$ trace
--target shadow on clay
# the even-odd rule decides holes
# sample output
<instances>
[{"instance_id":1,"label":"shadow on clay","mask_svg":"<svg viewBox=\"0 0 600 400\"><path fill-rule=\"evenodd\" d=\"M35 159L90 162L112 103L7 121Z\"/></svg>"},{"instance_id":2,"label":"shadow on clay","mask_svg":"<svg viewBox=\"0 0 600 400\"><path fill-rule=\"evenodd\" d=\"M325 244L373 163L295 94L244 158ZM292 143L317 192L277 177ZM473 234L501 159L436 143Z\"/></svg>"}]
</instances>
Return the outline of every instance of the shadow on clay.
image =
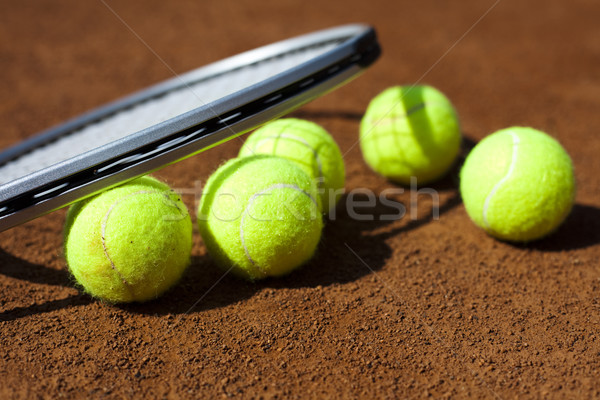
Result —
<instances>
[{"instance_id":1,"label":"shadow on clay","mask_svg":"<svg viewBox=\"0 0 600 400\"><path fill-rule=\"evenodd\" d=\"M60 286L72 286L72 281L67 270L58 270L31 263L14 256L0 249L0 274L16 279L38 284ZM95 301L84 294L76 294L63 299L46 301L40 304L34 304L29 306L17 307L0 312L0 321L10 321L24 317L54 311L69 307L88 304Z\"/></svg>"},{"instance_id":2,"label":"shadow on clay","mask_svg":"<svg viewBox=\"0 0 600 400\"><path fill-rule=\"evenodd\" d=\"M49 268L42 265L34 264L15 256L0 249L0 274L16 279L39 284L62 286L71 286L71 279L69 273L66 269L60 270Z\"/></svg>"},{"instance_id":3,"label":"shadow on clay","mask_svg":"<svg viewBox=\"0 0 600 400\"><path fill-rule=\"evenodd\" d=\"M222 307L242 300L252 296L257 290L256 285L236 279L213 266L208 257L202 256L192 257L191 265L177 285L157 299L142 303L116 304L113 307L136 313L152 315L179 314L189 312L197 312L209 309ZM38 284L71 287L77 287L67 270L57 270L30 263L0 250L0 274L13 278ZM51 300L30 306L16 307L0 312L0 321L12 321L25 317L54 311L75 306L84 305L100 301L80 291L79 293L59 300Z\"/></svg>"},{"instance_id":4,"label":"shadow on clay","mask_svg":"<svg viewBox=\"0 0 600 400\"><path fill-rule=\"evenodd\" d=\"M157 315L191 313L222 307L248 299L265 288L284 288L324 286L340 283L352 282L381 269L392 255L392 249L385 243L388 239L421 227L434 221L433 212L419 212L419 218L411 219L382 220L379 216L392 214L398 211L378 200L369 211L375 218L369 222L354 219L341 207L337 210L336 220L326 222L322 240L315 256L310 262L286 277L253 283L244 281L225 273L214 265L209 256L195 256L180 283L156 300L144 303L135 303L113 306L130 312ZM561 251L588 247L600 243L600 208L577 204L566 221L557 232L540 241L516 246L544 251ZM56 270L33 264L0 250L0 274L29 282L61 286L74 286L67 270ZM457 189L459 172L466 155L476 143L466 137L463 142L461 156L450 173L443 179L430 187L441 193L447 192L439 207L440 219L446 213L462 203ZM31 315L53 311L77 305L85 305L96 301L84 293L25 307L17 307L0 313L0 321L8 321ZM409 210L409 205L400 200L403 205ZM390 182L390 187L399 187L394 183ZM339 200L342 205L346 198Z\"/></svg>"},{"instance_id":5,"label":"shadow on clay","mask_svg":"<svg viewBox=\"0 0 600 400\"><path fill-rule=\"evenodd\" d=\"M295 118L307 119L311 120L326 119L340 119L356 121L361 121L363 114L358 112L336 110L326 111L296 110L288 115L288 117Z\"/></svg>"},{"instance_id":6,"label":"shadow on clay","mask_svg":"<svg viewBox=\"0 0 600 400\"><path fill-rule=\"evenodd\" d=\"M241 280L230 274L226 274L213 263L208 256L194 259L191 266L179 285L158 299L148 303L122 305L118 307L134 312L153 314L186 313L194 313L225 306L245 300L266 288L288 288L326 286L338 283L352 282L381 269L392 254L392 250L386 243L387 239L423 226L434 221L432 210L420 210L421 217L408 220L408 214L401 219L383 220L379 216L394 214L398 210L377 200L374 206L363 211L375 216L371 222L353 219L344 207L338 207L335 220L326 222L321 242L314 258L302 267L285 277L268 279L252 283ZM461 203L458 191L458 172L464 160L464 156L476 144L467 137L463 143L463 150L455 166L447 176L433 185L427 186L437 191L448 193L439 207L440 217ZM327 113L316 113L323 117L330 118L334 117L360 119L363 115L339 112L332 116ZM293 116L307 118L316 118L313 112L296 112ZM347 196L343 195L339 204L344 204ZM390 182L390 188L399 188L397 184ZM410 205L404 204L408 211Z\"/></svg>"},{"instance_id":7,"label":"shadow on clay","mask_svg":"<svg viewBox=\"0 0 600 400\"><path fill-rule=\"evenodd\" d=\"M340 283L352 282L381 269L392 255L393 249L385 242L390 238L416 229L434 221L432 211L422 216L397 226L396 221L357 221L344 215L337 220L328 222L323 233L323 238L315 258L297 271L282 279L265 281L271 287L308 287L325 286ZM440 217L461 203L457 194L445 200L439 207ZM377 201L374 211L374 215L386 215L395 211Z\"/></svg>"},{"instance_id":8,"label":"shadow on clay","mask_svg":"<svg viewBox=\"0 0 600 400\"><path fill-rule=\"evenodd\" d=\"M255 282L247 282L225 272L217 267L208 256L194 257L191 265L182 280L175 288L156 300L146 303L134 303L115 306L131 312L162 315L169 314L196 313L233 304L249 298L266 288L292 288L326 286L338 283L352 282L381 269L392 255L392 250L386 242L389 238L416 229L434 221L432 209L419 209L420 218L410 219L408 215L398 219L385 220L379 217L396 213L398 209L382 203L378 198L374 206L361 211L374 216L372 221L357 220L351 217L344 206L338 206L335 220L326 221L321 241L314 258L299 269L284 277L267 279ZM445 195L439 207L440 218L461 203L457 188L458 172L463 160L459 160L454 168L445 178L433 185L428 186ZM338 204L345 204L348 195L344 195ZM466 146L473 146L472 141L466 140ZM389 186L399 188L397 184L390 182ZM411 208L401 200L408 212ZM407 191L403 198L409 198ZM357 201L366 200L358 197Z\"/></svg>"},{"instance_id":9,"label":"shadow on clay","mask_svg":"<svg viewBox=\"0 0 600 400\"><path fill-rule=\"evenodd\" d=\"M13 308L0 313L0 321L13 321L25 317L54 311L66 308L93 303L95 300L84 294L78 294L76 295L72 295L66 298L57 300L53 300L42 303L29 306Z\"/></svg>"},{"instance_id":10,"label":"shadow on clay","mask_svg":"<svg viewBox=\"0 0 600 400\"><path fill-rule=\"evenodd\" d=\"M432 209L419 210L419 218L409 218L410 206L406 195L401 199L396 200L403 204L407 213L403 218L388 220L379 217L394 214L398 210L383 203L377 198L375 205L367 211L375 217L372 221L363 221L352 218L343 205L348 195L344 195L338 204L337 216L334 221L326 221L323 237L316 255L311 261L286 277L268 280L258 283L259 287L265 286L274 288L283 287L313 287L352 282L381 269L392 255L392 248L385 242L390 238L413 230L435 221ZM465 137L459 158L450 172L441 180L425 187L433 189L444 196L438 207L440 217L462 203L458 190L458 178L460 169L468 152L474 147L475 142ZM389 181L389 188L400 188L398 184ZM358 197L358 201L365 200Z\"/></svg>"},{"instance_id":11,"label":"shadow on clay","mask_svg":"<svg viewBox=\"0 0 600 400\"><path fill-rule=\"evenodd\" d=\"M586 248L600 243L600 208L589 205L575 204L571 212L565 221L555 232L548 236L537 241L524 244L514 244L515 247L522 248L528 248L548 252L556 252L580 249Z\"/></svg>"},{"instance_id":12,"label":"shadow on clay","mask_svg":"<svg viewBox=\"0 0 600 400\"><path fill-rule=\"evenodd\" d=\"M379 216L392 214L398 211L378 201L369 211L375 218L371 221L354 220L341 206L334 221L327 221L322 240L316 255L309 263L286 277L253 283L240 280L216 267L208 256L194 256L192 262L179 284L156 300L144 303L134 303L113 306L127 311L144 314L162 315L167 314L194 313L210 309L223 307L251 297L257 292L267 287L312 287L337 283L351 282L382 268L393 251L386 243L386 239L422 226L432 221L432 213L404 223L400 226L393 226L398 220L380 220ZM34 283L70 287L75 285L67 270L56 270L33 264L0 250L0 274ZM14 320L23 317L57 310L75 305L83 305L98 301L85 294L81 293L65 298L25 307L17 307L0 313L0 321ZM440 206L440 216L461 203L456 190L458 169L462 159L447 177L431 187L439 191L449 190L456 192ZM296 112L294 116L308 118L346 118L360 120L361 114L349 112ZM474 143L467 139L464 144L471 149ZM394 183L390 182L390 187L399 187ZM340 201L341 205L347 199L343 197Z\"/></svg>"},{"instance_id":13,"label":"shadow on clay","mask_svg":"<svg viewBox=\"0 0 600 400\"><path fill-rule=\"evenodd\" d=\"M150 315L185 314L193 314L207 310L224 307L228 305L236 303L253 296L259 288L256 284L239 279L214 265L208 256L194 256L190 265L179 283L173 288L155 300L143 303L132 303L115 305L115 307L132 312Z\"/></svg>"}]
</instances>

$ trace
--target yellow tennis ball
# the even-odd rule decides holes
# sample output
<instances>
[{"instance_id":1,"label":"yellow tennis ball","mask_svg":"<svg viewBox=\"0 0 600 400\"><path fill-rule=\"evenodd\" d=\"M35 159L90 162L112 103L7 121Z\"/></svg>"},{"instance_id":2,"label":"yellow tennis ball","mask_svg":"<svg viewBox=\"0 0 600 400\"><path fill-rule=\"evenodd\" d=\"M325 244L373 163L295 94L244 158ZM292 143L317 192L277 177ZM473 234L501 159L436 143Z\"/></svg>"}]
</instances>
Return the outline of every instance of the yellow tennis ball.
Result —
<instances>
[{"instance_id":1,"label":"yellow tennis ball","mask_svg":"<svg viewBox=\"0 0 600 400\"><path fill-rule=\"evenodd\" d=\"M531 128L519 127L512 127L495 132L478 143L468 156L460 174L460 190L467 213L473 221L491 235L502 240L524 242L541 238L555 230L565 219L572 208L576 191L573 166L569 155L557 141L545 133Z\"/></svg>"},{"instance_id":2,"label":"yellow tennis ball","mask_svg":"<svg viewBox=\"0 0 600 400\"><path fill-rule=\"evenodd\" d=\"M88 294L112 303L139 302L155 298L170 288L179 280L189 263L192 245L192 224L187 209L178 196L167 185L149 177L142 177L75 204L68 211L65 227L65 255L70 272Z\"/></svg>"},{"instance_id":3,"label":"yellow tennis ball","mask_svg":"<svg viewBox=\"0 0 600 400\"><path fill-rule=\"evenodd\" d=\"M283 158L263 155L232 159L220 167L209 179L204 189L198 209L198 223L200 233L210 255L220 267L248 280L285 275L306 262L313 256L319 242L323 225L319 198L316 185L306 173L293 163Z\"/></svg>"},{"instance_id":4,"label":"yellow tennis ball","mask_svg":"<svg viewBox=\"0 0 600 400\"><path fill-rule=\"evenodd\" d=\"M258 154L267 154L282 157L294 162L312 178L316 180L320 195L324 212L329 212L335 205L343 193L345 182L345 166L339 147L329 133L323 128L317 124L306 120L291 118L275 120L267 124L257 130L250 135L241 149L239 155L241 157Z\"/></svg>"},{"instance_id":5,"label":"yellow tennis ball","mask_svg":"<svg viewBox=\"0 0 600 400\"><path fill-rule=\"evenodd\" d=\"M461 139L460 128L456 112L448 98L436 89L429 86L395 86L387 89L375 97L370 103L360 124L360 144L364 159L373 170L392 180L405 185L410 183L411 177L415 177L418 183L429 183L443 176L449 169L458 156Z\"/></svg>"}]
</instances>

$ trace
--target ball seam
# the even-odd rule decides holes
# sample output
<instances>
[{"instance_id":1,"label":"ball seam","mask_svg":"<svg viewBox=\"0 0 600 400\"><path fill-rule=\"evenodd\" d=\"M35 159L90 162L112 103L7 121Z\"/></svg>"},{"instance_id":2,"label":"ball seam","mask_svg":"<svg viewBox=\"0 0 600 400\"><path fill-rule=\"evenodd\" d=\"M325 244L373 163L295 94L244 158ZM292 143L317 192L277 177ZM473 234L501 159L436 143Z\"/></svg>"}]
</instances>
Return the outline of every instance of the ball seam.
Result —
<instances>
[{"instance_id":1,"label":"ball seam","mask_svg":"<svg viewBox=\"0 0 600 400\"><path fill-rule=\"evenodd\" d=\"M317 180L319 186L324 184L324 177L322 163L319 155L316 149L311 146L307 141L300 137L293 135L282 133L275 135L263 136L257 139L254 144L254 151L261 141L265 141L268 139L274 139L276 140L282 138L287 139L298 142L306 147L312 151L315 160L317 165L318 171L318 176Z\"/></svg>"},{"instance_id":2,"label":"ball seam","mask_svg":"<svg viewBox=\"0 0 600 400\"><path fill-rule=\"evenodd\" d=\"M295 190L309 197L314 204L318 210L318 203L316 199L309 193L298 186L294 184L274 184L260 191L253 194L249 199L246 207L242 215L240 223L240 233L241 243L245 253L246 257L251 264L257 268L263 273L265 272L260 265L257 265L255 261L250 254L249 250L245 242L244 226L246 215L248 215L249 211L253 204L256 199L260 196L272 191L276 189L281 189L286 188L290 189Z\"/></svg>"},{"instance_id":3,"label":"ball seam","mask_svg":"<svg viewBox=\"0 0 600 400\"><path fill-rule=\"evenodd\" d=\"M516 133L512 132L507 132L507 134L511 136L512 140L512 144L511 161L507 172L494 186L490 192L487 196L484 202L483 210L482 211L484 224L486 228L490 229L490 224L488 220L488 210L491 200L498 191L511 177L515 169L516 164L518 156L518 149L520 142L520 138Z\"/></svg>"},{"instance_id":4,"label":"ball seam","mask_svg":"<svg viewBox=\"0 0 600 400\"><path fill-rule=\"evenodd\" d=\"M112 204L105 215L102 220L101 227L101 241L104 253L106 257L110 263L111 267L115 272L126 287L132 298L136 297L135 296L132 289L130 284L121 273L116 266L109 254L108 249L106 242L106 229L109 217L113 210L121 203L127 199L136 195L143 194L161 194L161 192L155 190L151 191L145 190L141 190L136 192L131 193L121 198L117 201Z\"/></svg>"}]
</instances>

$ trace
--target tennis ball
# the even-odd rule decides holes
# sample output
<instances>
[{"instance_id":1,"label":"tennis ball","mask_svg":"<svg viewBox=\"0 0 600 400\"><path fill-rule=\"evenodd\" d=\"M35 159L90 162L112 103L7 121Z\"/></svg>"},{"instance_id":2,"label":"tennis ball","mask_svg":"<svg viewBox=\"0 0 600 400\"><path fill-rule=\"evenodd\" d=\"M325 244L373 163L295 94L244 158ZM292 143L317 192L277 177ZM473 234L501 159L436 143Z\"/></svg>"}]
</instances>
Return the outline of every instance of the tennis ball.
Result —
<instances>
[{"instance_id":1,"label":"tennis ball","mask_svg":"<svg viewBox=\"0 0 600 400\"><path fill-rule=\"evenodd\" d=\"M182 275L189 263L192 244L192 226L190 217L185 206L180 199L167 185L149 177L142 177L75 204L68 210L65 227L65 255L70 272L88 294L111 303L139 302L156 298L175 284Z\"/></svg>"},{"instance_id":2,"label":"tennis ball","mask_svg":"<svg viewBox=\"0 0 600 400\"><path fill-rule=\"evenodd\" d=\"M343 193L345 182L345 167L341 152L335 141L327 131L317 124L306 120L291 118L278 120L268 123L251 134L240 151L239 156L243 157L256 154L268 154L282 157L294 162L312 178L316 180L322 203L323 210L328 213L335 205Z\"/></svg>"},{"instance_id":3,"label":"tennis ball","mask_svg":"<svg viewBox=\"0 0 600 400\"><path fill-rule=\"evenodd\" d=\"M438 90L429 86L395 86L387 89L375 97L370 103L360 125L360 145L365 161L373 170L394 181L406 185L410 183L411 177L415 177L419 183L429 183L443 176L449 169L458 156L461 139L460 128L456 113L450 101Z\"/></svg>"},{"instance_id":4,"label":"tennis ball","mask_svg":"<svg viewBox=\"0 0 600 400\"><path fill-rule=\"evenodd\" d=\"M502 240L524 242L540 238L554 231L566 218L572 207L575 195L575 182L573 166L570 157L557 141L543 132L531 128L519 127L512 127L498 131L482 140L469 154L460 173L460 190L467 213L473 221L491 235Z\"/></svg>"},{"instance_id":5,"label":"tennis ball","mask_svg":"<svg viewBox=\"0 0 600 400\"><path fill-rule=\"evenodd\" d=\"M198 220L199 230L209 253L219 266L245 279L252 280L285 275L312 258L319 241L323 225L319 198L316 185L307 174L294 163L283 158L263 155L232 159L224 164L209 178L203 192L198 209Z\"/></svg>"}]
</instances>

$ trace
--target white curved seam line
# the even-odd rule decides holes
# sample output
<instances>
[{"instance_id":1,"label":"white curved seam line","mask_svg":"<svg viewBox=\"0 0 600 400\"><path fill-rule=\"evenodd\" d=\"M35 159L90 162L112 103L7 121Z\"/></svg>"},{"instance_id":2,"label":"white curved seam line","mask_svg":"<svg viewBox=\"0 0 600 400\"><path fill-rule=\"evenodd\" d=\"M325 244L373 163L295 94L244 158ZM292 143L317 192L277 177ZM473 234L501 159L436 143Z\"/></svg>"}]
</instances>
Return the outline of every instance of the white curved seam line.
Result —
<instances>
[{"instance_id":1,"label":"white curved seam line","mask_svg":"<svg viewBox=\"0 0 600 400\"><path fill-rule=\"evenodd\" d=\"M260 142L269 139L275 139L283 138L298 142L303 145L309 149L313 152L313 156L317 164L318 171L319 185L324 185L324 177L322 169L322 163L319 155L316 149L313 148L307 141L300 137L283 133L282 134L276 135L263 136L258 139L252 150L256 150L256 148Z\"/></svg>"},{"instance_id":2,"label":"white curved seam line","mask_svg":"<svg viewBox=\"0 0 600 400\"><path fill-rule=\"evenodd\" d=\"M513 132L507 132L512 138L512 151L511 162L508 170L505 176L496 183L486 198L484 203L483 212L483 218L486 228L489 228L490 226L487 216L487 213L490 201L500 188L512 175L514 171L517 159L518 153L518 146L520 142L518 135Z\"/></svg>"},{"instance_id":3,"label":"white curved seam line","mask_svg":"<svg viewBox=\"0 0 600 400\"><path fill-rule=\"evenodd\" d=\"M129 284L121 274L114 263L109 254L106 244L106 228L108 219L114 208L122 202L130 197L135 195L142 194L161 193L158 191L150 191L142 190L137 192L132 193L120 199L111 205L107 212L103 218L101 225L101 241L104 253L106 257L109 261L111 265L111 267L117 274L125 286L129 289Z\"/></svg>"},{"instance_id":4,"label":"white curved seam line","mask_svg":"<svg viewBox=\"0 0 600 400\"><path fill-rule=\"evenodd\" d=\"M287 188L295 190L302 193L307 196L312 200L316 207L318 207L317 200L307 192L296 185L290 184L274 184L252 195L252 196L248 201L247 205L242 215L240 223L240 236L243 249L247 258L252 265L256 266L259 270L263 271L259 264L258 266L251 256L245 242L244 226L246 215L247 215L255 200L260 196L277 189Z\"/></svg>"}]
</instances>

